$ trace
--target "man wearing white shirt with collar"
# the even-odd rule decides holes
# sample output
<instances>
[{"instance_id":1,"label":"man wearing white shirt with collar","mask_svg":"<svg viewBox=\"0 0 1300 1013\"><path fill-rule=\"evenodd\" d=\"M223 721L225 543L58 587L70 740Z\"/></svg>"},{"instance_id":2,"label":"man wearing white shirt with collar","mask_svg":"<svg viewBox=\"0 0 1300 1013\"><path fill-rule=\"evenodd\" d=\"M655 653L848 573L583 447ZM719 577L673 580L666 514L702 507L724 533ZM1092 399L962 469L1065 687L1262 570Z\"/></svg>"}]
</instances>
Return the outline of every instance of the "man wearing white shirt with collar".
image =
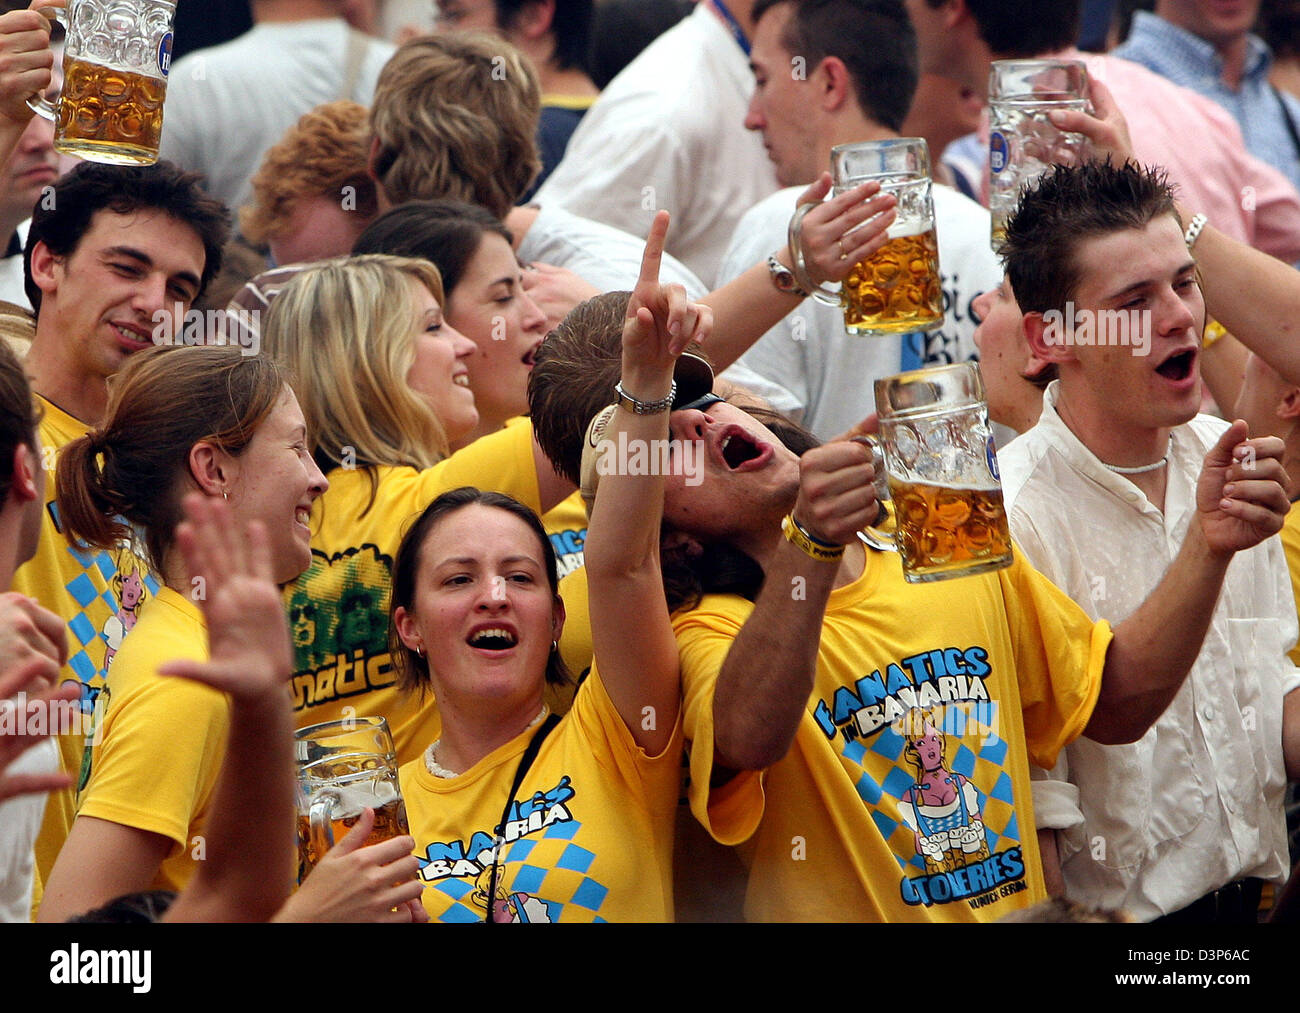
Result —
<instances>
[{"instance_id":1,"label":"man wearing white shirt with collar","mask_svg":"<svg viewBox=\"0 0 1300 1013\"><path fill-rule=\"evenodd\" d=\"M1096 164L1057 170L1025 197L1009 228L1004 258L1033 356L1055 365L1060 378L1048 387L1039 423L998 455L1012 534L1027 558L1093 616L1120 622L1139 605L1173 560L1198 504L1201 462L1227 424L1197 413L1200 396L1199 354L1206 312L1191 257L1165 179L1136 168ZM1039 826L1056 827L1066 897L1095 906L1124 909L1142 920L1249 922L1256 920L1262 884L1281 881L1289 868L1281 800L1287 779L1300 773L1300 675L1284 656L1297 636L1296 613L1279 539L1271 538L1232 560L1205 643L1184 686L1153 728L1134 745L1104 747L1083 738L1070 746L1035 799ZM1239 446L1243 485L1253 481Z\"/></svg>"},{"instance_id":2,"label":"man wearing white shirt with collar","mask_svg":"<svg viewBox=\"0 0 1300 1013\"><path fill-rule=\"evenodd\" d=\"M536 196L541 206L554 205L638 236L645 235L659 207L673 214L674 226L667 249L712 288L726 245L742 213L779 186L759 138L742 127L753 81L747 63L753 28L751 13L755 0L701 0L693 14L658 38L607 86L571 137L565 156Z\"/></svg>"}]
</instances>

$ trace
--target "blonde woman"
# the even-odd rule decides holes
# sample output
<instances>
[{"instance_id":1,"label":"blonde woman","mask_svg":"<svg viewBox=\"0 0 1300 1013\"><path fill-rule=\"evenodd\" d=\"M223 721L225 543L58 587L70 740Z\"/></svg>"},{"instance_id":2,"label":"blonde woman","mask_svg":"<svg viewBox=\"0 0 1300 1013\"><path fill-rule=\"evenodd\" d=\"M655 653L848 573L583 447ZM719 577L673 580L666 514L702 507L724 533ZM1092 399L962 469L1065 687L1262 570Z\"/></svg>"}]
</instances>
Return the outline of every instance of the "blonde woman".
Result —
<instances>
[{"instance_id":1,"label":"blonde woman","mask_svg":"<svg viewBox=\"0 0 1300 1013\"><path fill-rule=\"evenodd\" d=\"M444 292L438 271L425 261L375 255L331 261L305 269L281 290L263 325L263 347L292 371L311 437L313 455L333 485L312 511L311 565L285 593L296 656L293 693L297 726L361 715L386 716L403 763L440 732L436 709L403 700L397 691L386 638L392 560L406 523L442 492L467 484L507 493L534 509L545 509L572 491L536 450L529 423L514 424L448 458L448 448L476 426L478 418L465 363L476 347L443 319Z\"/></svg>"}]
</instances>

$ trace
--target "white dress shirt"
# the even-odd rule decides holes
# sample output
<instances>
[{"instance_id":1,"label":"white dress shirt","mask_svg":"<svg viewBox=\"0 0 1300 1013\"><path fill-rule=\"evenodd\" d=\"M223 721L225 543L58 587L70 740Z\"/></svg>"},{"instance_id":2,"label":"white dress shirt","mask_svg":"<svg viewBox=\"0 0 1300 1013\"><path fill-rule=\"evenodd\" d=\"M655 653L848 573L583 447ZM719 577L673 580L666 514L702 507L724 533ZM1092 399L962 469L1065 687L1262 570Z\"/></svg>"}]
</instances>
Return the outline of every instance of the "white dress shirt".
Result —
<instances>
[{"instance_id":1,"label":"white dress shirt","mask_svg":"<svg viewBox=\"0 0 1300 1013\"><path fill-rule=\"evenodd\" d=\"M740 215L779 187L760 135L746 130L743 123L754 84L744 51L708 5L700 4L692 14L658 38L608 85L572 135L565 156L535 196L542 208L555 205L644 238L658 209L667 208L674 218L665 247L711 287L715 283L718 267Z\"/></svg>"},{"instance_id":2,"label":"white dress shirt","mask_svg":"<svg viewBox=\"0 0 1300 1013\"><path fill-rule=\"evenodd\" d=\"M1123 909L1144 921L1175 911L1234 880L1251 876L1280 882L1289 869L1282 804L1286 780L1282 749L1283 696L1300 685L1300 673L1285 656L1297 639L1297 616L1280 539L1273 537L1233 558L1201 651L1183 687L1153 727L1137 743L1107 747L1082 738L1068 747L1046 782L1034 784L1038 825L1057 828L1067 898L1090 905ZM1119 623L1135 611L1157 585L1178 552L1195 512L1195 488L1205 456L1227 424L1205 415L1173 430L1163 514L1126 478L1105 468L1064 424L1055 408L1059 381L1047 388L1040 422L998 454L1012 535L1027 558L1093 616Z\"/></svg>"},{"instance_id":3,"label":"white dress shirt","mask_svg":"<svg viewBox=\"0 0 1300 1013\"><path fill-rule=\"evenodd\" d=\"M645 245L645 238L630 235L617 229L571 213L558 206L542 207L520 243L517 256L525 263L538 262L570 270L603 292L633 289L638 281ZM683 285L690 299L699 299L708 293L701 280L676 258L665 252L661 265L660 282Z\"/></svg>"}]
</instances>

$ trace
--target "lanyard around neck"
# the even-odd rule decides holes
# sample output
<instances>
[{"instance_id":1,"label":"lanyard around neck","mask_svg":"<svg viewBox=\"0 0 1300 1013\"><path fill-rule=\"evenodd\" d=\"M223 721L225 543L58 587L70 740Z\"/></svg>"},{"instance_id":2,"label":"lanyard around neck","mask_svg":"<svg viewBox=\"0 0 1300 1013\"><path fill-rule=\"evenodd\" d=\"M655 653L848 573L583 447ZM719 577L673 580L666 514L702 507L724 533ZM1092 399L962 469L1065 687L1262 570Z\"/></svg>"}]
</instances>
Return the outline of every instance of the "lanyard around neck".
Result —
<instances>
[{"instance_id":1,"label":"lanyard around neck","mask_svg":"<svg viewBox=\"0 0 1300 1013\"><path fill-rule=\"evenodd\" d=\"M708 0L710 6L726 25L737 43L748 58L751 52L751 44L741 25L722 0Z\"/></svg>"}]
</instances>

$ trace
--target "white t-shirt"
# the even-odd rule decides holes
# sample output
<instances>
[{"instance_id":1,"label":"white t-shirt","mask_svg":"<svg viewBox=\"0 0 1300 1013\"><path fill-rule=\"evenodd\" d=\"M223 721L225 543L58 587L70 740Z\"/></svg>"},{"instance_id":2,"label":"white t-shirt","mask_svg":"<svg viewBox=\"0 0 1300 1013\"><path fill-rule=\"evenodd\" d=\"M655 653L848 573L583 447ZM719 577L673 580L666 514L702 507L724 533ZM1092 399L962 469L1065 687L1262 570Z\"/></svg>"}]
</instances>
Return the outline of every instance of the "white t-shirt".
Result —
<instances>
[{"instance_id":1,"label":"white t-shirt","mask_svg":"<svg viewBox=\"0 0 1300 1013\"><path fill-rule=\"evenodd\" d=\"M565 156L537 194L540 206L556 205L639 236L646 235L657 209L666 208L674 216L666 247L712 288L727 241L744 211L779 187L759 134L746 130L743 123L754 84L745 53L711 9L702 4L691 15L662 35L609 83L571 137Z\"/></svg>"},{"instance_id":2,"label":"white t-shirt","mask_svg":"<svg viewBox=\"0 0 1300 1013\"><path fill-rule=\"evenodd\" d=\"M24 287L24 278L23 255L19 253L11 256L0 258L0 300L11 302L20 306L30 308L30 303ZM30 218L20 223L16 230L20 241L25 247L31 222Z\"/></svg>"},{"instance_id":3,"label":"white t-shirt","mask_svg":"<svg viewBox=\"0 0 1300 1013\"><path fill-rule=\"evenodd\" d=\"M944 327L928 335L924 349L914 344L906 355L903 336L850 336L844 331L842 310L808 299L756 342L739 361L748 372L725 371L722 377L752 389L780 410L801 418L803 425L825 440L841 434L874 410L873 380L923 365L959 362L977 358L972 336L978 323L971 304L978 294L1000 285L1004 271L990 246L990 216L986 210L951 188L936 183L933 188L940 265L946 310ZM803 186L782 190L753 207L740 221L720 270L719 285L731 280L785 244L788 224Z\"/></svg>"},{"instance_id":4,"label":"white t-shirt","mask_svg":"<svg viewBox=\"0 0 1300 1013\"><path fill-rule=\"evenodd\" d=\"M521 241L517 256L525 263L536 261L570 270L603 292L633 289L638 279L645 244L645 240L602 223L578 216L557 206L543 206ZM661 266L660 282L683 285L691 299L699 299L709 291L700 279L675 257L665 253Z\"/></svg>"},{"instance_id":5,"label":"white t-shirt","mask_svg":"<svg viewBox=\"0 0 1300 1013\"><path fill-rule=\"evenodd\" d=\"M260 24L228 43L196 51L175 62L169 77L160 150L161 157L207 176L206 192L235 209L249 201L251 194L250 181L267 149L276 144L300 117L322 103L347 98L369 107L380 71L395 49L390 43L353 32L341 18ZM349 57L354 52L359 59L349 88Z\"/></svg>"},{"instance_id":6,"label":"white t-shirt","mask_svg":"<svg viewBox=\"0 0 1300 1013\"><path fill-rule=\"evenodd\" d=\"M18 795L0 803L0 923L30 922L31 916L34 864L34 845L42 824L47 793ZM57 772L60 768L59 753L54 739L45 739L22 754L5 771L5 776Z\"/></svg>"}]
</instances>

